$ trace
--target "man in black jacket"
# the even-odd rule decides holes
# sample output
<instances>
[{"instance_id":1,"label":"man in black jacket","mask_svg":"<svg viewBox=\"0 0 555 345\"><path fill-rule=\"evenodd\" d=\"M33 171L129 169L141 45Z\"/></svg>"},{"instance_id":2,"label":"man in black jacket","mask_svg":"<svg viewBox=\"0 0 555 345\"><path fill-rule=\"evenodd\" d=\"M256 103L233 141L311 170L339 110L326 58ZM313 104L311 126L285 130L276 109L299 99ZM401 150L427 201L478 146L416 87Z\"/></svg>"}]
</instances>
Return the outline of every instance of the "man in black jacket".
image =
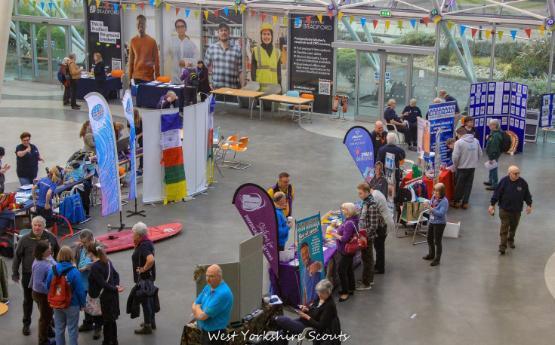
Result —
<instances>
[{"instance_id":1,"label":"man in black jacket","mask_svg":"<svg viewBox=\"0 0 555 345\"><path fill-rule=\"evenodd\" d=\"M12 280L18 284L20 281L19 266L22 265L22 273L21 282L24 296L23 303L23 328L22 333L26 336L30 335L30 328L32 311L33 307L32 290L30 283L32 271L32 266L34 259L34 252L37 242L47 240L50 244L54 258L60 249L56 238L54 235L46 231L46 221L42 216L37 216L32 219L32 231L20 239L17 245L12 266Z\"/></svg>"},{"instance_id":2,"label":"man in black jacket","mask_svg":"<svg viewBox=\"0 0 555 345\"><path fill-rule=\"evenodd\" d=\"M378 153L380 148L386 144L386 139L388 132L385 130L383 122L378 120L375 124L374 130L370 133L373 145L374 155L375 157Z\"/></svg>"},{"instance_id":3,"label":"man in black jacket","mask_svg":"<svg viewBox=\"0 0 555 345\"><path fill-rule=\"evenodd\" d=\"M509 167L508 171L508 175L501 179L491 199L491 203L488 210L490 215L494 215L496 203L499 203L499 218L501 219L500 238L499 253L504 256L508 244L511 248L515 248L514 240L524 203L527 203L526 212L529 215L532 211L532 198L526 181L520 177L520 169L514 165Z\"/></svg>"}]
</instances>

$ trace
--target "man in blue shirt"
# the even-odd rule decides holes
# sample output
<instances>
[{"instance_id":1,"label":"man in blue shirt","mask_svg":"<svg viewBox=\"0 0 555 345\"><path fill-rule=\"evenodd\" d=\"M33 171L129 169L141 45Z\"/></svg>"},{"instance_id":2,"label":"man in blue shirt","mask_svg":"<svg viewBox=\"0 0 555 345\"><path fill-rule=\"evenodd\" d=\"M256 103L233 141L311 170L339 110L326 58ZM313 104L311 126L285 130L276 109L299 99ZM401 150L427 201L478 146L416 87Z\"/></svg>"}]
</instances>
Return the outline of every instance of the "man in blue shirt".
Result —
<instances>
[{"instance_id":1,"label":"man in blue shirt","mask_svg":"<svg viewBox=\"0 0 555 345\"><path fill-rule=\"evenodd\" d=\"M277 221L278 221L278 250L283 251L287 242L289 234L290 229L290 225L284 211L287 207L288 204L286 194L280 191L274 194L273 199L275 205Z\"/></svg>"},{"instance_id":2,"label":"man in blue shirt","mask_svg":"<svg viewBox=\"0 0 555 345\"><path fill-rule=\"evenodd\" d=\"M303 305L310 305L310 303L314 301L317 296L315 289L316 285L322 278L322 270L323 266L321 262L313 260L310 255L310 248L308 243L304 242L301 246L301 259L303 264L302 269L302 278L303 284L302 289L303 289L301 298Z\"/></svg>"},{"instance_id":3,"label":"man in blue shirt","mask_svg":"<svg viewBox=\"0 0 555 345\"><path fill-rule=\"evenodd\" d=\"M201 344L208 345L227 344L226 335L226 328L229 324L231 311L233 304L233 295L229 287L223 280L223 276L221 268L217 265L210 265L206 272L206 278L207 284L203 290L192 305L192 313L195 320L197 320L197 327L202 331Z\"/></svg>"}]
</instances>

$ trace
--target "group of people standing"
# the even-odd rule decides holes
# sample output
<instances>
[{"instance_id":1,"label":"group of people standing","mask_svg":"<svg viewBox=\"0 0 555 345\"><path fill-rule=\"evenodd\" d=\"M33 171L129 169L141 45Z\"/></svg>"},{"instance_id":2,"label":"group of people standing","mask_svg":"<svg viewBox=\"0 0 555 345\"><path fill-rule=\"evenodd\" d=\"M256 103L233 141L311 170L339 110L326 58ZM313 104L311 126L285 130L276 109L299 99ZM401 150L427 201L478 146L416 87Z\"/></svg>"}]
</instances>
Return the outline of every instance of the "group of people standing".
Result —
<instances>
[{"instance_id":1,"label":"group of people standing","mask_svg":"<svg viewBox=\"0 0 555 345\"><path fill-rule=\"evenodd\" d=\"M103 338L102 345L118 345L116 322L120 314L119 295L124 289L120 282L119 274L107 256L103 245L95 239L93 233L85 228L79 235L79 242L74 249L67 246L59 247L56 237L46 229L46 221L42 216L35 216L32 221L32 231L20 239L16 248L12 268L12 279L17 283L21 283L23 291L23 335L29 336L34 301L37 305L39 312L38 345L50 344L49 338L55 337L56 344L66 344L66 329L67 329L69 345L77 345L79 332L94 331L93 339ZM135 285L130 294L128 302L128 312L137 317L136 309L142 306L144 321L140 328L135 331L136 334L150 334L156 327L154 315L159 309L157 298L157 288L153 286L156 275L153 243L147 238L148 230L145 224L139 222L132 227L135 248L132 257L134 279ZM80 311L84 311L83 325L79 326ZM153 291L150 295L144 291Z\"/></svg>"}]
</instances>

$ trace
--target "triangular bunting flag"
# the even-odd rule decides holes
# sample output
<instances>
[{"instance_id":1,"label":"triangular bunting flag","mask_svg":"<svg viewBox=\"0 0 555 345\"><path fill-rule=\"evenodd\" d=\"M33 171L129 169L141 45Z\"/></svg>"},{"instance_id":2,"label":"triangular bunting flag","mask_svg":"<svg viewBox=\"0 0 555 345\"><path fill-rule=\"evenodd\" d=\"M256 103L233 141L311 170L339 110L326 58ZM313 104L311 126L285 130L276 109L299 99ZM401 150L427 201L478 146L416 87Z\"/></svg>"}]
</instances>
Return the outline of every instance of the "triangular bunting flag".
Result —
<instances>
[{"instance_id":1,"label":"triangular bunting flag","mask_svg":"<svg viewBox=\"0 0 555 345\"><path fill-rule=\"evenodd\" d=\"M434 24L435 24L437 25L441 20L442 19L441 16L435 16L433 19Z\"/></svg>"},{"instance_id":2,"label":"triangular bunting flag","mask_svg":"<svg viewBox=\"0 0 555 345\"><path fill-rule=\"evenodd\" d=\"M107 1L105 1L103 5L104 9L107 10L109 9L110 3Z\"/></svg>"},{"instance_id":3,"label":"triangular bunting flag","mask_svg":"<svg viewBox=\"0 0 555 345\"><path fill-rule=\"evenodd\" d=\"M251 10L250 13L251 16L256 16L256 11L255 10Z\"/></svg>"},{"instance_id":4,"label":"triangular bunting flag","mask_svg":"<svg viewBox=\"0 0 555 345\"><path fill-rule=\"evenodd\" d=\"M512 40L515 40L516 38L517 30L511 30L510 33Z\"/></svg>"},{"instance_id":5,"label":"triangular bunting flag","mask_svg":"<svg viewBox=\"0 0 555 345\"><path fill-rule=\"evenodd\" d=\"M331 19L333 18L334 14L334 12L329 10L327 12L328 17Z\"/></svg>"},{"instance_id":6,"label":"triangular bunting flag","mask_svg":"<svg viewBox=\"0 0 555 345\"><path fill-rule=\"evenodd\" d=\"M486 29L485 32L486 39L490 39L491 38L492 30L490 29Z\"/></svg>"},{"instance_id":7,"label":"triangular bunting flag","mask_svg":"<svg viewBox=\"0 0 555 345\"><path fill-rule=\"evenodd\" d=\"M216 8L213 12L215 17L219 17L219 10L217 9Z\"/></svg>"},{"instance_id":8,"label":"triangular bunting flag","mask_svg":"<svg viewBox=\"0 0 555 345\"><path fill-rule=\"evenodd\" d=\"M312 16L306 16L306 19L305 17L307 24L310 24L312 20Z\"/></svg>"},{"instance_id":9,"label":"triangular bunting flag","mask_svg":"<svg viewBox=\"0 0 555 345\"><path fill-rule=\"evenodd\" d=\"M53 5L54 5L52 1L51 0L48 4L48 5L50 9L51 11L53 7Z\"/></svg>"},{"instance_id":10,"label":"triangular bunting flag","mask_svg":"<svg viewBox=\"0 0 555 345\"><path fill-rule=\"evenodd\" d=\"M501 42L503 35L504 31L497 31L498 38Z\"/></svg>"},{"instance_id":11,"label":"triangular bunting flag","mask_svg":"<svg viewBox=\"0 0 555 345\"><path fill-rule=\"evenodd\" d=\"M117 3L113 3L113 8L115 13L118 13L119 8L119 4Z\"/></svg>"},{"instance_id":12,"label":"triangular bunting flag","mask_svg":"<svg viewBox=\"0 0 555 345\"><path fill-rule=\"evenodd\" d=\"M178 8L177 6L175 9L175 15L177 16L179 14L180 10L179 6Z\"/></svg>"},{"instance_id":13,"label":"triangular bunting flag","mask_svg":"<svg viewBox=\"0 0 555 345\"><path fill-rule=\"evenodd\" d=\"M379 22L380 21L376 20L371 21L373 22L373 28L376 29L379 23Z\"/></svg>"},{"instance_id":14,"label":"triangular bunting flag","mask_svg":"<svg viewBox=\"0 0 555 345\"><path fill-rule=\"evenodd\" d=\"M245 4L241 4L240 9L241 14L242 14L244 13L246 9L246 5Z\"/></svg>"},{"instance_id":15,"label":"triangular bunting flag","mask_svg":"<svg viewBox=\"0 0 555 345\"><path fill-rule=\"evenodd\" d=\"M150 0L150 4L152 8L153 7L154 9L155 5L155 0Z\"/></svg>"},{"instance_id":16,"label":"triangular bunting flag","mask_svg":"<svg viewBox=\"0 0 555 345\"><path fill-rule=\"evenodd\" d=\"M209 15L209 11L208 10L204 10L204 13L203 11L205 19L208 20Z\"/></svg>"},{"instance_id":17,"label":"triangular bunting flag","mask_svg":"<svg viewBox=\"0 0 555 345\"><path fill-rule=\"evenodd\" d=\"M398 29L402 30L403 28L403 22L402 20L398 20L397 25Z\"/></svg>"},{"instance_id":18,"label":"triangular bunting flag","mask_svg":"<svg viewBox=\"0 0 555 345\"><path fill-rule=\"evenodd\" d=\"M276 15L272 16L272 22L275 26L278 22L278 16L274 16Z\"/></svg>"},{"instance_id":19,"label":"triangular bunting flag","mask_svg":"<svg viewBox=\"0 0 555 345\"><path fill-rule=\"evenodd\" d=\"M525 28L524 30L528 37L529 38L531 38L531 34L532 30L529 28Z\"/></svg>"},{"instance_id":20,"label":"triangular bunting flag","mask_svg":"<svg viewBox=\"0 0 555 345\"><path fill-rule=\"evenodd\" d=\"M351 16L349 18L349 22L351 25L354 21L354 18L355 17Z\"/></svg>"},{"instance_id":21,"label":"triangular bunting flag","mask_svg":"<svg viewBox=\"0 0 555 345\"><path fill-rule=\"evenodd\" d=\"M127 4L123 3L125 4L120 5L122 6L122 11L126 11L127 9Z\"/></svg>"},{"instance_id":22,"label":"triangular bunting flag","mask_svg":"<svg viewBox=\"0 0 555 345\"><path fill-rule=\"evenodd\" d=\"M478 29L476 28L471 28L471 34L473 39L478 31Z\"/></svg>"},{"instance_id":23,"label":"triangular bunting flag","mask_svg":"<svg viewBox=\"0 0 555 345\"><path fill-rule=\"evenodd\" d=\"M448 31L449 30L451 30L454 24L452 21L448 21L447 24Z\"/></svg>"},{"instance_id":24,"label":"triangular bunting flag","mask_svg":"<svg viewBox=\"0 0 555 345\"><path fill-rule=\"evenodd\" d=\"M540 25L538 29L539 29L539 32L542 37L545 33L545 25Z\"/></svg>"},{"instance_id":25,"label":"triangular bunting flag","mask_svg":"<svg viewBox=\"0 0 555 345\"><path fill-rule=\"evenodd\" d=\"M262 12L260 14L260 19L263 23L264 22L267 15L266 13Z\"/></svg>"},{"instance_id":26,"label":"triangular bunting flag","mask_svg":"<svg viewBox=\"0 0 555 345\"><path fill-rule=\"evenodd\" d=\"M136 5L137 4L133 3L131 5L131 11L135 11L136 9Z\"/></svg>"},{"instance_id":27,"label":"triangular bunting flag","mask_svg":"<svg viewBox=\"0 0 555 345\"><path fill-rule=\"evenodd\" d=\"M460 35L461 37L465 35L465 32L467 27L464 25L460 25Z\"/></svg>"},{"instance_id":28,"label":"triangular bunting flag","mask_svg":"<svg viewBox=\"0 0 555 345\"><path fill-rule=\"evenodd\" d=\"M412 28L415 28L416 26L416 19L410 19L409 22Z\"/></svg>"},{"instance_id":29,"label":"triangular bunting flag","mask_svg":"<svg viewBox=\"0 0 555 345\"><path fill-rule=\"evenodd\" d=\"M426 25L426 26L430 23L430 19L429 17L425 17L422 19L422 23Z\"/></svg>"},{"instance_id":30,"label":"triangular bunting flag","mask_svg":"<svg viewBox=\"0 0 555 345\"><path fill-rule=\"evenodd\" d=\"M323 15L321 14L317 14L317 18L321 25L323 22Z\"/></svg>"},{"instance_id":31,"label":"triangular bunting flag","mask_svg":"<svg viewBox=\"0 0 555 345\"><path fill-rule=\"evenodd\" d=\"M389 30L391 22L388 20L386 20L385 23L385 31Z\"/></svg>"},{"instance_id":32,"label":"triangular bunting flag","mask_svg":"<svg viewBox=\"0 0 555 345\"><path fill-rule=\"evenodd\" d=\"M41 10L43 10L44 12L45 4L43 0L40 4Z\"/></svg>"},{"instance_id":33,"label":"triangular bunting flag","mask_svg":"<svg viewBox=\"0 0 555 345\"><path fill-rule=\"evenodd\" d=\"M302 23L301 20L301 18L300 17L296 17L295 20L295 25L296 27L300 27Z\"/></svg>"},{"instance_id":34,"label":"triangular bunting flag","mask_svg":"<svg viewBox=\"0 0 555 345\"><path fill-rule=\"evenodd\" d=\"M360 19L360 23L362 27L363 25L363 28L366 24L367 19L365 17L361 17Z\"/></svg>"},{"instance_id":35,"label":"triangular bunting flag","mask_svg":"<svg viewBox=\"0 0 555 345\"><path fill-rule=\"evenodd\" d=\"M229 8L225 7L224 6L223 11L225 16L228 16L229 14Z\"/></svg>"},{"instance_id":36,"label":"triangular bunting flag","mask_svg":"<svg viewBox=\"0 0 555 345\"><path fill-rule=\"evenodd\" d=\"M99 8L100 6L100 0L96 0L95 3L96 1L96 7Z\"/></svg>"},{"instance_id":37,"label":"triangular bunting flag","mask_svg":"<svg viewBox=\"0 0 555 345\"><path fill-rule=\"evenodd\" d=\"M141 9L142 10L144 11L145 4L142 2L138 4L140 5L139 6Z\"/></svg>"},{"instance_id":38,"label":"triangular bunting flag","mask_svg":"<svg viewBox=\"0 0 555 345\"><path fill-rule=\"evenodd\" d=\"M344 14L343 12L339 12L337 18L338 16L338 20L341 20L343 18Z\"/></svg>"},{"instance_id":39,"label":"triangular bunting flag","mask_svg":"<svg viewBox=\"0 0 555 345\"><path fill-rule=\"evenodd\" d=\"M190 15L190 11L192 11L188 8L186 8L185 11L185 16L187 19Z\"/></svg>"},{"instance_id":40,"label":"triangular bunting flag","mask_svg":"<svg viewBox=\"0 0 555 345\"><path fill-rule=\"evenodd\" d=\"M198 18L200 14L200 11L196 10L192 12L194 13L193 14L195 18Z\"/></svg>"},{"instance_id":41,"label":"triangular bunting flag","mask_svg":"<svg viewBox=\"0 0 555 345\"><path fill-rule=\"evenodd\" d=\"M166 3L165 6L166 11L169 12L171 8L171 5L168 3Z\"/></svg>"}]
</instances>

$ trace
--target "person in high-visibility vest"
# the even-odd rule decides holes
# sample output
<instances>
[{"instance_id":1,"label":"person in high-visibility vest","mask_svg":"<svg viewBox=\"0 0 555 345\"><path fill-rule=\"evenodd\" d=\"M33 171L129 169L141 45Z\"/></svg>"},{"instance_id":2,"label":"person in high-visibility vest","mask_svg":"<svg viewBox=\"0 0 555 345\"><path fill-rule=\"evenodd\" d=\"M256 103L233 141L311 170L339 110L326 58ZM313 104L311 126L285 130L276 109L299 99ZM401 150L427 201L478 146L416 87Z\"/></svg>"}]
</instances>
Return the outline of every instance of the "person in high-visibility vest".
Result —
<instances>
[{"instance_id":1,"label":"person in high-visibility vest","mask_svg":"<svg viewBox=\"0 0 555 345\"><path fill-rule=\"evenodd\" d=\"M252 80L260 83L262 89L271 84L281 84L281 62L279 49L273 46L273 28L271 24L263 24L260 29L261 41L260 45L253 48L252 50L251 75Z\"/></svg>"}]
</instances>

